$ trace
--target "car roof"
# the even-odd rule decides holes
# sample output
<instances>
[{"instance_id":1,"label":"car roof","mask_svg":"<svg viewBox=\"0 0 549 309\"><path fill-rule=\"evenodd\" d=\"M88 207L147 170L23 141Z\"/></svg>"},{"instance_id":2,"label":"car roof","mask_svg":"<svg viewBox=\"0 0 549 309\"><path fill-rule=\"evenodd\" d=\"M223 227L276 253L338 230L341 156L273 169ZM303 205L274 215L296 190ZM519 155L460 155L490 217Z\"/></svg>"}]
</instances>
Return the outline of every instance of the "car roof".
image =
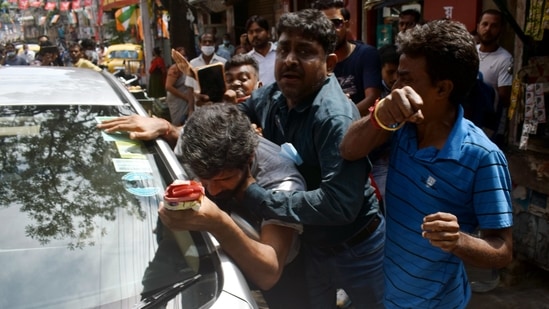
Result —
<instances>
[{"instance_id":1,"label":"car roof","mask_svg":"<svg viewBox=\"0 0 549 309\"><path fill-rule=\"evenodd\" d=\"M132 44L127 43L125 44L114 44L107 47L108 52L109 51L116 50L138 50L142 49L141 46L142 45Z\"/></svg>"},{"instance_id":2,"label":"car roof","mask_svg":"<svg viewBox=\"0 0 549 309\"><path fill-rule=\"evenodd\" d=\"M40 46L39 44L29 43L25 43L21 44L16 44L15 47L17 50L22 49L23 45L26 44L28 44L27 45L30 51L31 50L37 52L40 50Z\"/></svg>"},{"instance_id":3,"label":"car roof","mask_svg":"<svg viewBox=\"0 0 549 309\"><path fill-rule=\"evenodd\" d=\"M110 77L108 72L97 72L90 69L70 67L12 66L0 67L0 101L0 105L119 105L123 104L120 93L115 89L123 85L117 85L115 79ZM74 84L74 80L79 81ZM40 96L34 94L38 92Z\"/></svg>"}]
</instances>

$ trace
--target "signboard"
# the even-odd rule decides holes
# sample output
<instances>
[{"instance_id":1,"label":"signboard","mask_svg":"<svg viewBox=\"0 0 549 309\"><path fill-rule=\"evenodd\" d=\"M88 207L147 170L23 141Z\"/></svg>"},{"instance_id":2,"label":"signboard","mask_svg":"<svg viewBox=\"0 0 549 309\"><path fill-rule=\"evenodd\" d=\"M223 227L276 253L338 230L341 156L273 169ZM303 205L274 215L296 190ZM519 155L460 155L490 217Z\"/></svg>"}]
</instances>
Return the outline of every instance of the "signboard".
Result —
<instances>
[{"instance_id":1,"label":"signboard","mask_svg":"<svg viewBox=\"0 0 549 309\"><path fill-rule=\"evenodd\" d=\"M460 0L424 0L424 8L423 17L424 21L428 21L432 20L445 18L461 22L465 25L470 32L476 29L477 19L481 12L480 10L481 2L477 0L470 0L466 1Z\"/></svg>"}]
</instances>

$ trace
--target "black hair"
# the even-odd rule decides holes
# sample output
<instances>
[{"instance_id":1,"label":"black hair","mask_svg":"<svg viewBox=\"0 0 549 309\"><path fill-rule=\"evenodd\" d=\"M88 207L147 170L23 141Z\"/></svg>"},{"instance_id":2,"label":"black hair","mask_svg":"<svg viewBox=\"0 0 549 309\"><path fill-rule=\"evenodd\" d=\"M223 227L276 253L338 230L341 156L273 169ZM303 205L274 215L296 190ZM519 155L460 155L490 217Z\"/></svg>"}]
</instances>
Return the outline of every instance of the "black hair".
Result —
<instances>
[{"instance_id":1,"label":"black hair","mask_svg":"<svg viewBox=\"0 0 549 309\"><path fill-rule=\"evenodd\" d=\"M318 42L322 47L327 55L334 52L336 44L337 38L334 26L324 13L316 9L306 9L295 12L286 13L281 16L277 25L277 33L279 38L282 33L301 33L304 37Z\"/></svg>"},{"instance_id":2,"label":"black hair","mask_svg":"<svg viewBox=\"0 0 549 309\"><path fill-rule=\"evenodd\" d=\"M426 70L433 84L438 81L447 80L452 81L454 87L450 96L450 102L457 104L467 94L476 81L479 67L479 57L473 37L462 23L446 19L434 20L423 25L412 28L398 34L396 43L399 52L411 58L415 58L424 57L426 62Z\"/></svg>"},{"instance_id":3,"label":"black hair","mask_svg":"<svg viewBox=\"0 0 549 309\"><path fill-rule=\"evenodd\" d=\"M334 8L340 9L339 10L344 20L349 20L351 16L349 11L345 6L345 5L344 1L340 0L317 0L312 4L312 8L320 10L324 10Z\"/></svg>"},{"instance_id":4,"label":"black hair","mask_svg":"<svg viewBox=\"0 0 549 309\"><path fill-rule=\"evenodd\" d=\"M268 32L270 31L268 22L264 17L257 15L252 15L246 22L245 29L248 30L253 23L255 23L261 28Z\"/></svg>"},{"instance_id":5,"label":"black hair","mask_svg":"<svg viewBox=\"0 0 549 309\"><path fill-rule=\"evenodd\" d=\"M421 18L420 12L414 9L408 9L401 12L400 11L399 17L406 16L411 16L413 17L416 24L420 22L420 18Z\"/></svg>"},{"instance_id":6,"label":"black hair","mask_svg":"<svg viewBox=\"0 0 549 309\"><path fill-rule=\"evenodd\" d=\"M225 64L224 70L227 72L229 70L235 67L239 67L245 65L249 65L253 67L256 71L257 75L259 72L259 67L257 61L252 56L245 54L237 54L230 58Z\"/></svg>"},{"instance_id":7,"label":"black hair","mask_svg":"<svg viewBox=\"0 0 549 309\"><path fill-rule=\"evenodd\" d=\"M94 41L88 38L87 39L83 39L81 42L81 46L85 49L91 49L95 48L95 44L96 45Z\"/></svg>"},{"instance_id":8,"label":"black hair","mask_svg":"<svg viewBox=\"0 0 549 309\"><path fill-rule=\"evenodd\" d=\"M399 58L400 56L395 45L391 44L387 44L380 47L378 50L382 66L387 63L391 64L395 64L398 65L399 63Z\"/></svg>"},{"instance_id":9,"label":"black hair","mask_svg":"<svg viewBox=\"0 0 549 309\"><path fill-rule=\"evenodd\" d=\"M182 163L200 178L209 179L217 175L225 169L243 169L248 165L259 142L259 137L252 128L249 118L234 105L226 103L217 103L212 105L207 105L195 110L187 121L181 136L180 151Z\"/></svg>"},{"instance_id":10,"label":"black hair","mask_svg":"<svg viewBox=\"0 0 549 309\"><path fill-rule=\"evenodd\" d=\"M38 53L39 55L43 55L46 53L54 53L52 54L58 53L58 47L50 41L45 41L38 44L40 45L40 49Z\"/></svg>"},{"instance_id":11,"label":"black hair","mask_svg":"<svg viewBox=\"0 0 549 309\"><path fill-rule=\"evenodd\" d=\"M495 10L497 9L487 9L482 12L479 17L479 23L480 21L484 15L488 14L489 15L499 16L500 22L502 27L505 25L506 21L501 11Z\"/></svg>"},{"instance_id":12,"label":"black hair","mask_svg":"<svg viewBox=\"0 0 549 309\"><path fill-rule=\"evenodd\" d=\"M79 44L75 42L73 43L71 43L68 48L69 48L69 50L76 47L77 48L82 52L83 51L83 47Z\"/></svg>"}]
</instances>

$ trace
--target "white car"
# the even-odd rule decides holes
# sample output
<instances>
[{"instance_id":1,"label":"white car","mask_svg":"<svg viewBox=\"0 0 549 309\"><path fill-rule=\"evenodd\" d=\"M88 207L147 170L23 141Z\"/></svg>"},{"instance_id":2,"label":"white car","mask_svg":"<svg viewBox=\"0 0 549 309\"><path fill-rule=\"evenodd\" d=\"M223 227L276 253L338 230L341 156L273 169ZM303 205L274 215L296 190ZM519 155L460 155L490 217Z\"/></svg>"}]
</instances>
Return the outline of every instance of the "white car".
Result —
<instances>
[{"instance_id":1,"label":"white car","mask_svg":"<svg viewBox=\"0 0 549 309\"><path fill-rule=\"evenodd\" d=\"M112 117L135 114L147 114L126 88L109 73L76 68L14 66L0 68L0 217L3 223L0 227L0 308L258 308L239 269L223 253L209 233L187 232L170 233L158 220L157 209L165 188L175 179L186 179L186 175L168 145L162 140L143 142L130 140L126 133L107 134L96 128L97 123Z\"/></svg>"}]
</instances>

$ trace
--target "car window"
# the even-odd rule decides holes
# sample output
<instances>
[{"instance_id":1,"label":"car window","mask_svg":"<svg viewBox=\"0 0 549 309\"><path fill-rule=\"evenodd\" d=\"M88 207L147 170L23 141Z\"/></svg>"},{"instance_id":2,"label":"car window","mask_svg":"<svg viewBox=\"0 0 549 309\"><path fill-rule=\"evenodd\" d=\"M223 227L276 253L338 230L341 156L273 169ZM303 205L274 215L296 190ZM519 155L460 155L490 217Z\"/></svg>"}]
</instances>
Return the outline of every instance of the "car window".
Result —
<instances>
[{"instance_id":1,"label":"car window","mask_svg":"<svg viewBox=\"0 0 549 309\"><path fill-rule=\"evenodd\" d=\"M114 58L133 59L138 59L138 53L137 51L125 50L121 50L117 51L114 51L110 53L110 58Z\"/></svg>"},{"instance_id":2,"label":"car window","mask_svg":"<svg viewBox=\"0 0 549 309\"><path fill-rule=\"evenodd\" d=\"M61 105L0 106L0 215L5 222L0 228L0 263L2 269L0 308L128 308L141 299L141 294L147 295L164 287L199 273L203 277L186 292L194 296L184 302L194 309L202 306L218 293L215 259L205 258L207 252L203 234L185 232L170 233L159 224L157 209L165 187L172 179L156 144L130 140L126 134L107 134L96 128L97 123L111 117L136 113L129 104L117 106Z\"/></svg>"}]
</instances>

